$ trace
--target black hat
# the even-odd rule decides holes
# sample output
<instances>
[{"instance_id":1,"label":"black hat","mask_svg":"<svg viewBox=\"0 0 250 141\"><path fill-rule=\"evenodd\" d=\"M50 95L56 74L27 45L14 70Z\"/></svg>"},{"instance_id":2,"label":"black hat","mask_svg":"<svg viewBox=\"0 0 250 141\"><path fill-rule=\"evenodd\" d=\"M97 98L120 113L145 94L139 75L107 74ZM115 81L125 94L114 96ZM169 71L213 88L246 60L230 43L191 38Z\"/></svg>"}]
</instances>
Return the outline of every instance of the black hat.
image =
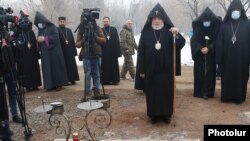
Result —
<instances>
[{"instance_id":1,"label":"black hat","mask_svg":"<svg viewBox=\"0 0 250 141\"><path fill-rule=\"evenodd\" d=\"M221 22L221 18L220 20L219 17L215 15L213 11L208 7L206 7L206 9L202 12L200 16L195 19L192 23L192 25L193 29L194 29L202 25L203 21L207 21L206 20L213 22L211 23L215 23L216 26L218 24L219 26Z\"/></svg>"},{"instance_id":2,"label":"black hat","mask_svg":"<svg viewBox=\"0 0 250 141\"><path fill-rule=\"evenodd\" d=\"M55 25L41 13L37 11L35 16L34 23L37 27L38 23L43 23Z\"/></svg>"},{"instance_id":3,"label":"black hat","mask_svg":"<svg viewBox=\"0 0 250 141\"><path fill-rule=\"evenodd\" d=\"M246 12L242 3L240 0L233 0L230 4L228 8L227 13L223 21L224 22L226 22L231 19L231 12L234 10L240 10L241 12L241 17L239 18L243 19L247 19L247 17Z\"/></svg>"},{"instance_id":4,"label":"black hat","mask_svg":"<svg viewBox=\"0 0 250 141\"><path fill-rule=\"evenodd\" d=\"M66 20L66 17L62 16L57 18L59 19L57 20Z\"/></svg>"},{"instance_id":5,"label":"black hat","mask_svg":"<svg viewBox=\"0 0 250 141\"><path fill-rule=\"evenodd\" d=\"M143 28L143 30L148 27L152 25L151 24L152 18L156 17L160 17L164 22L166 27L167 26L169 28L173 27L174 26L172 22L163 8L158 2L155 7L151 10L149 14L146 22Z\"/></svg>"}]
</instances>

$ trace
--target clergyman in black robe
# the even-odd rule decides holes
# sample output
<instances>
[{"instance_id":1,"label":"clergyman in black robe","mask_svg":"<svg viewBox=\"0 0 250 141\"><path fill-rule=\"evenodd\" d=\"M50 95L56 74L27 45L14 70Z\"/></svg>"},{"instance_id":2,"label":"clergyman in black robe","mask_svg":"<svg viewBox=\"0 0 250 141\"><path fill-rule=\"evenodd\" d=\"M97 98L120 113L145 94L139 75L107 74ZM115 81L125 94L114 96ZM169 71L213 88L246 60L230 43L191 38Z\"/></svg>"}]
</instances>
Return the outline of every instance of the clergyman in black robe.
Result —
<instances>
[{"instance_id":1,"label":"clergyman in black robe","mask_svg":"<svg viewBox=\"0 0 250 141\"><path fill-rule=\"evenodd\" d=\"M104 26L102 29L106 39L106 44L102 46L102 52L101 71L101 80L102 84L107 85L117 85L120 81L120 76L118 58L122 56L121 55L120 42L117 30L115 27L110 26L110 18L108 17L104 17L103 20Z\"/></svg>"},{"instance_id":2,"label":"clergyman in black robe","mask_svg":"<svg viewBox=\"0 0 250 141\"><path fill-rule=\"evenodd\" d=\"M152 123L155 123L158 119L163 120L167 123L170 122L174 107L174 76L173 69L174 65L173 54L173 46L174 48L173 39L173 34L177 34L176 37L176 74L180 76L180 51L185 44L185 40L182 35L178 33L178 29L174 26L164 10L158 3L150 12L146 23L141 33L139 44L137 60L136 76L135 89L144 90L146 96L147 114L151 120Z\"/></svg>"},{"instance_id":3,"label":"clergyman in black robe","mask_svg":"<svg viewBox=\"0 0 250 141\"><path fill-rule=\"evenodd\" d=\"M60 17L58 18L59 28L58 26L59 35L61 43L61 45L64 56L66 66L68 82L72 83L70 84L74 84L76 83L74 82L79 80L79 78L78 70L75 58L76 55L77 57L77 51L76 49L74 37L72 32L71 29L67 28L66 25L66 17Z\"/></svg>"},{"instance_id":4,"label":"clergyman in black robe","mask_svg":"<svg viewBox=\"0 0 250 141\"><path fill-rule=\"evenodd\" d=\"M32 29L32 24L30 21L30 23L26 25L26 26L23 30L23 36L25 40L25 42L21 45L22 53L22 59L19 63L18 65L19 67L18 71L21 76L22 80L21 78L22 85L26 88L27 91L34 90L38 90L38 87L41 86L41 79L40 68L38 60L40 59L40 55L38 50L37 49L37 42L36 37L33 30Z\"/></svg>"},{"instance_id":5,"label":"clergyman in black robe","mask_svg":"<svg viewBox=\"0 0 250 141\"><path fill-rule=\"evenodd\" d=\"M221 25L220 31L218 35L218 40L216 46L216 61L221 67L221 102L231 102L240 104L246 100L247 86L249 75L250 42L250 38L249 23L243 6L240 0L235 0L231 2L226 15Z\"/></svg>"},{"instance_id":6,"label":"clergyman in black robe","mask_svg":"<svg viewBox=\"0 0 250 141\"><path fill-rule=\"evenodd\" d=\"M37 36L38 47L39 51L40 49L41 55L42 70L43 76L43 83L44 89L49 90L61 90L62 86L66 84L68 82L67 77L67 73L65 63L61 46L59 37L59 33L57 27L52 23L43 15L39 12L37 12L35 16L35 20L34 24L38 27L38 38Z\"/></svg>"},{"instance_id":7,"label":"clergyman in black robe","mask_svg":"<svg viewBox=\"0 0 250 141\"><path fill-rule=\"evenodd\" d=\"M193 71L194 77L194 97L200 97L205 99L212 98L214 95L215 90L216 74L215 53L215 43L219 30L221 22L221 20L207 7L199 17L192 22L193 30L193 35L191 39L191 48L192 58L194 62L194 67Z\"/></svg>"}]
</instances>

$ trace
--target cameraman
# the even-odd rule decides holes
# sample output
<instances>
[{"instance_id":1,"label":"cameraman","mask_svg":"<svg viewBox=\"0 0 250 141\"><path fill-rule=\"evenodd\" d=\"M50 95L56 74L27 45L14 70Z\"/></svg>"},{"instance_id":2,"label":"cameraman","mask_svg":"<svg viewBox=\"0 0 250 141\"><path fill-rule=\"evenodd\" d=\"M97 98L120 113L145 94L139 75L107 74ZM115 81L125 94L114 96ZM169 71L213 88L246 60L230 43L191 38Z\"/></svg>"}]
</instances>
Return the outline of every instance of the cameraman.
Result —
<instances>
[{"instance_id":1,"label":"cameraman","mask_svg":"<svg viewBox=\"0 0 250 141\"><path fill-rule=\"evenodd\" d=\"M85 96L86 97L81 100L81 102L87 101L85 99L90 97L91 77L92 75L93 83L94 87L93 85L94 96L96 96L100 95L99 87L100 85L100 59L102 52L101 45L105 44L106 40L102 30L101 29L96 23L96 21L93 17L92 19L88 19L87 23L86 21L81 23L77 34L76 45L77 48L81 48L80 55L79 53L79 57L80 61L81 59L83 60L83 64L85 75ZM89 23L91 23L91 30L90 32L90 28ZM95 35L89 35L93 33Z\"/></svg>"},{"instance_id":2,"label":"cameraman","mask_svg":"<svg viewBox=\"0 0 250 141\"><path fill-rule=\"evenodd\" d=\"M5 88L5 82L7 83L9 95L9 100L11 109L11 113L17 113L16 104L15 87L13 86L14 84L12 80L11 82L11 78L9 74L6 74L7 69L5 64L4 63L2 57L3 59L3 47L6 47L7 45L7 44L4 38L1 40L0 55L0 123L0 139L3 141L12 141L11 138L11 137L13 134L9 127L9 118L7 102ZM20 117L20 121L22 121Z\"/></svg>"}]
</instances>

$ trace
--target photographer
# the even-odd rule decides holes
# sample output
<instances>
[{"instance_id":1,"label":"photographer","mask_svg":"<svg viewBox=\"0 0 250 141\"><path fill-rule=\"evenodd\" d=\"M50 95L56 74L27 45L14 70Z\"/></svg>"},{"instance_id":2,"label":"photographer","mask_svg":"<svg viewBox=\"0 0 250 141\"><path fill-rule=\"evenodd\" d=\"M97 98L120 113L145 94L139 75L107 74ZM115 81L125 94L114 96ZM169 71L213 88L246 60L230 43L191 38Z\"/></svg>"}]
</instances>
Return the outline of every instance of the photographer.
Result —
<instances>
[{"instance_id":1,"label":"photographer","mask_svg":"<svg viewBox=\"0 0 250 141\"><path fill-rule=\"evenodd\" d=\"M4 65L3 54L2 56L3 51L2 51L4 46L5 48L7 45L6 40L4 39L1 40L0 57L0 104L1 102L0 107L0 139L3 141L12 141L11 138L11 137L13 134L9 127L9 121L8 107L6 98L5 85L6 77L4 76L10 76L6 74L7 69L5 63ZM10 103L12 110L10 111L15 111L17 114L16 105L16 100L15 95L10 96L12 94L9 94L10 97L9 98ZM8 87L8 90L16 91L14 87ZM7 81L9 85L13 84L12 81ZM11 106L11 102L13 102L12 104ZM11 79L6 79L9 80ZM14 108L15 110L12 109ZM19 119L21 120L20 117ZM14 102L14 106L13 105ZM15 106L15 108L13 107Z\"/></svg>"},{"instance_id":2,"label":"photographer","mask_svg":"<svg viewBox=\"0 0 250 141\"><path fill-rule=\"evenodd\" d=\"M100 58L102 53L101 46L102 45L106 43L106 40L104 35L100 27L98 26L97 26L95 18L97 19L98 17L93 16L93 14L90 9L86 9L83 14L81 19L81 23L77 34L76 45L77 48L81 48L80 54L79 55L79 59L82 59L85 73L85 96L81 101L81 102L86 101L87 96L88 98L90 97L91 77L92 75L94 87L93 88L94 92L94 96L96 96L100 95L99 89L100 83Z\"/></svg>"}]
</instances>

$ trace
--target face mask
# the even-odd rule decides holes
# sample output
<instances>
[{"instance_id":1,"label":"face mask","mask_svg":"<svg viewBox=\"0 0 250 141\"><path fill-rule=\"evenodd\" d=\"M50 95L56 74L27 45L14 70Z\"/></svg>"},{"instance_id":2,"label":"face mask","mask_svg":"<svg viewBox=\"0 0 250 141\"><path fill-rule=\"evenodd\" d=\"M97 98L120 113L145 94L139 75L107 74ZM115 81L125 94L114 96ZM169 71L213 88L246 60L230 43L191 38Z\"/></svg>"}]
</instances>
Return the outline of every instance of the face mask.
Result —
<instances>
[{"instance_id":1,"label":"face mask","mask_svg":"<svg viewBox=\"0 0 250 141\"><path fill-rule=\"evenodd\" d=\"M241 15L240 11L236 10L234 11L232 11L231 16L231 18L235 20L239 19Z\"/></svg>"},{"instance_id":2,"label":"face mask","mask_svg":"<svg viewBox=\"0 0 250 141\"><path fill-rule=\"evenodd\" d=\"M45 27L43 23L38 23L38 27L39 29L43 29Z\"/></svg>"},{"instance_id":3,"label":"face mask","mask_svg":"<svg viewBox=\"0 0 250 141\"><path fill-rule=\"evenodd\" d=\"M204 21L203 24L203 26L207 28L208 27L210 27L211 23L211 21Z\"/></svg>"}]
</instances>

